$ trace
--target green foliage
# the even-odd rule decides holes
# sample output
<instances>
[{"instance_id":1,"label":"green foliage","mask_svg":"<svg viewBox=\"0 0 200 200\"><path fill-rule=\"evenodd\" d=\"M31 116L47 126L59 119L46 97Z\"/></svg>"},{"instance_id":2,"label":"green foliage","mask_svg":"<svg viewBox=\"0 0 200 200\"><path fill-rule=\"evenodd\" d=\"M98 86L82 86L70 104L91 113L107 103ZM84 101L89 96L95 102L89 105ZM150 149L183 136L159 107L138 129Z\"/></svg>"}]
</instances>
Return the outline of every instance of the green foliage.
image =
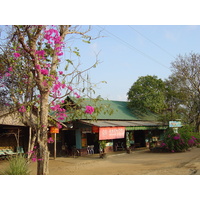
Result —
<instances>
[{"instance_id":1,"label":"green foliage","mask_svg":"<svg viewBox=\"0 0 200 200\"><path fill-rule=\"evenodd\" d=\"M83 38L82 41L89 44L91 43L90 40L91 40L91 36L85 35L83 35L82 38Z\"/></svg>"},{"instance_id":2,"label":"green foliage","mask_svg":"<svg viewBox=\"0 0 200 200\"><path fill-rule=\"evenodd\" d=\"M129 107L132 108L136 108L144 112L147 110L149 110L156 113L161 113L165 107L165 92L164 94L165 89L165 85L163 81L156 76L151 76L147 76L139 77L137 81L133 84L128 93L128 99L130 102Z\"/></svg>"},{"instance_id":3,"label":"green foliage","mask_svg":"<svg viewBox=\"0 0 200 200\"><path fill-rule=\"evenodd\" d=\"M28 166L27 159L22 155L20 154L9 158L9 165L8 169L7 169L2 173L5 175L30 175L30 171L28 170Z\"/></svg>"},{"instance_id":4,"label":"green foliage","mask_svg":"<svg viewBox=\"0 0 200 200\"><path fill-rule=\"evenodd\" d=\"M100 142L99 140L100 150L101 148L104 152L104 150L106 146L107 141L105 140L101 140Z\"/></svg>"}]
</instances>

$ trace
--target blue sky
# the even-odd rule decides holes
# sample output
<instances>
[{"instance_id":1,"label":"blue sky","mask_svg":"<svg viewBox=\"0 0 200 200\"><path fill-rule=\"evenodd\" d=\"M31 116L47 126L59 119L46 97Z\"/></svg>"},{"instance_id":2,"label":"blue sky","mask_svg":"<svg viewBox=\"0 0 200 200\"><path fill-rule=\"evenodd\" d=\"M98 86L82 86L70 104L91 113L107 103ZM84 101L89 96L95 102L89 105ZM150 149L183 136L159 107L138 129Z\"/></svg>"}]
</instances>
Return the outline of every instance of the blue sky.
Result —
<instances>
[{"instance_id":1,"label":"blue sky","mask_svg":"<svg viewBox=\"0 0 200 200\"><path fill-rule=\"evenodd\" d=\"M192 52L196 53L200 53L200 26L170 25L94 25L92 28L91 35L95 36L101 30L101 35L105 37L94 39L90 45L80 43L77 39L72 45L79 47L81 56L81 62L84 67L91 66L95 60L95 53L98 53L98 59L101 63L95 68L89 71L89 75L92 82L106 81L108 83L99 85L95 88L96 94L92 96L100 95L104 98L107 98L111 100L125 100L127 99L126 95L132 85L140 76L155 75L164 80L171 74L171 62L173 62L179 54L182 55L188 54Z\"/></svg>"},{"instance_id":2,"label":"blue sky","mask_svg":"<svg viewBox=\"0 0 200 200\"><path fill-rule=\"evenodd\" d=\"M133 84L141 76L154 75L164 80L168 78L171 73L171 63L176 59L178 55L187 55L192 52L196 53L200 53L200 26L196 25L118 25L93 25L91 30L88 34L94 37L98 36L99 32L102 37L91 41L91 44L87 44L78 39L67 40L67 46L72 46L80 48L80 69L85 69L91 66L95 63L97 53L99 62L96 68L92 68L88 73L90 79L93 84L103 81L108 82L98 84L93 89L95 90L95 94L91 93L93 98L99 95L106 99L113 100L120 100L127 101L127 93ZM69 55L65 54L63 59L70 59ZM83 30L89 26L82 25Z\"/></svg>"}]
</instances>

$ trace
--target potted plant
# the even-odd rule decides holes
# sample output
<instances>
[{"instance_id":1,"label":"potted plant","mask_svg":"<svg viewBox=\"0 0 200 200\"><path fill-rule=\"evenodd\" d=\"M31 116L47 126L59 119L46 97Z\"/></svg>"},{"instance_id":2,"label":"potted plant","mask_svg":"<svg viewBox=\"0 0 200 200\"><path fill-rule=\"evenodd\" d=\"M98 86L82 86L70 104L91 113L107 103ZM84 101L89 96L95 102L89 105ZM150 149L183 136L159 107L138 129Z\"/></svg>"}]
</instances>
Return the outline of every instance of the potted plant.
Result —
<instances>
[{"instance_id":1,"label":"potted plant","mask_svg":"<svg viewBox=\"0 0 200 200\"><path fill-rule=\"evenodd\" d=\"M99 154L100 158L102 158L102 159L106 157L105 149L106 145L106 141L104 140L100 141L99 140L99 144L100 148L99 146L100 150L100 156Z\"/></svg>"}]
</instances>

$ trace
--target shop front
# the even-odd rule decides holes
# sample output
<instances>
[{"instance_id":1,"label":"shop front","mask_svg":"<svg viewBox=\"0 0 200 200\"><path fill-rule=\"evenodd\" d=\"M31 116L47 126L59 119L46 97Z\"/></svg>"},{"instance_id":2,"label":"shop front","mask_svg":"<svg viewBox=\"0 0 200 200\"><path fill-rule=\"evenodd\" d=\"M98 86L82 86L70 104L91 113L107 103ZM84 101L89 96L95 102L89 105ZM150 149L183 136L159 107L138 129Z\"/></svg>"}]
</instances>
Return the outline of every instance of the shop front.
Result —
<instances>
[{"instance_id":1,"label":"shop front","mask_svg":"<svg viewBox=\"0 0 200 200\"><path fill-rule=\"evenodd\" d=\"M102 140L106 141L106 144L105 153L113 151L116 151L120 149L124 150L124 145L125 131L125 127L100 127L99 130L99 141L103 141Z\"/></svg>"},{"instance_id":2,"label":"shop front","mask_svg":"<svg viewBox=\"0 0 200 200\"><path fill-rule=\"evenodd\" d=\"M132 148L132 149L144 147L149 147L149 144L152 140L152 136L157 136L158 139L166 127L161 126L157 123L142 121L100 121L80 120L76 125L77 129L76 130L76 148L80 149L82 155L93 153L99 153L99 141L106 141L106 145L105 152L120 151L126 150L128 148ZM89 150L92 148L92 151Z\"/></svg>"},{"instance_id":3,"label":"shop front","mask_svg":"<svg viewBox=\"0 0 200 200\"><path fill-rule=\"evenodd\" d=\"M106 141L106 146L105 151L108 152L112 151L114 150L113 145L113 141L116 140L124 139L125 135L125 127L106 127L88 126L86 124L85 128L83 125L81 125L82 127L78 129L76 129L76 148L80 150L81 154L82 155L94 153L99 153L99 142L102 141Z\"/></svg>"}]
</instances>

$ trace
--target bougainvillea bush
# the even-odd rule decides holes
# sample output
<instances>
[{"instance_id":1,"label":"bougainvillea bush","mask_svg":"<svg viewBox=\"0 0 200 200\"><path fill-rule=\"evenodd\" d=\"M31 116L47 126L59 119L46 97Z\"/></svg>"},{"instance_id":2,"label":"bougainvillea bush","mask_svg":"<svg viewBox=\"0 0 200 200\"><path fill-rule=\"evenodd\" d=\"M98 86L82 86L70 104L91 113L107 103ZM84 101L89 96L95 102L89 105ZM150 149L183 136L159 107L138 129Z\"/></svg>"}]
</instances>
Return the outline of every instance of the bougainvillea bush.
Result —
<instances>
[{"instance_id":1,"label":"bougainvillea bush","mask_svg":"<svg viewBox=\"0 0 200 200\"><path fill-rule=\"evenodd\" d=\"M175 133L172 128L169 128L164 135L163 141L161 144L161 148L162 146L163 150L170 152L180 152L185 151L194 146L196 146L198 145L200 141L200 137L198 133L196 133L185 130L184 129L179 131L179 133Z\"/></svg>"}]
</instances>

